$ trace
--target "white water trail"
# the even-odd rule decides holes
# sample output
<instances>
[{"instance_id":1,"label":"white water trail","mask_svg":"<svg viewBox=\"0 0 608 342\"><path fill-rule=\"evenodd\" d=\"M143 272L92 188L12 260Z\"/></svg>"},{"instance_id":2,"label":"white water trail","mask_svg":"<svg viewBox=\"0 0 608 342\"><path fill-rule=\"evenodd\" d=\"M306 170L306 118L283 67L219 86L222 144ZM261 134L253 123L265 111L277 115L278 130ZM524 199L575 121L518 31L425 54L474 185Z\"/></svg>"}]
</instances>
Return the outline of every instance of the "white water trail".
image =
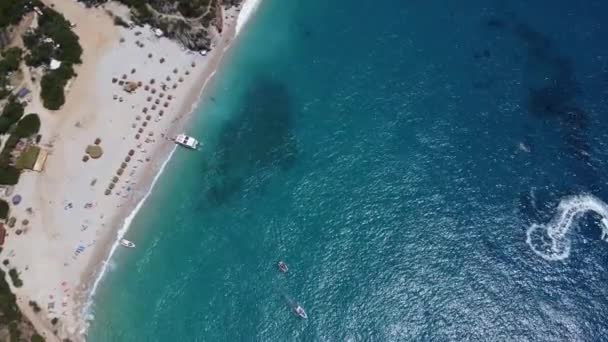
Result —
<instances>
[{"instance_id":1,"label":"white water trail","mask_svg":"<svg viewBox=\"0 0 608 342\"><path fill-rule=\"evenodd\" d=\"M602 234L601 239L608 242L608 205L597 197L585 194L585 195L572 196L562 199L557 208L557 212L553 219L547 224L533 224L528 228L526 242L536 254L549 261L557 261L566 259L570 256L571 241L567 235L572 226L576 223L577 219L585 213L592 212L599 214L601 217Z\"/></svg>"}]
</instances>

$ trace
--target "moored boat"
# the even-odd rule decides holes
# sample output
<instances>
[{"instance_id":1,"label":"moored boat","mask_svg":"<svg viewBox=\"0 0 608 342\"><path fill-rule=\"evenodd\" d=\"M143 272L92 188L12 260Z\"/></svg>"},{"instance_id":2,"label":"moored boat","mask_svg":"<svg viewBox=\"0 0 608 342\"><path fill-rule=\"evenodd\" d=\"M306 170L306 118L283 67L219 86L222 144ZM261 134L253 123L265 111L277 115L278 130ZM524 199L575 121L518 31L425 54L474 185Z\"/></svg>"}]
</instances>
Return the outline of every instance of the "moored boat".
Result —
<instances>
[{"instance_id":1,"label":"moored boat","mask_svg":"<svg viewBox=\"0 0 608 342\"><path fill-rule=\"evenodd\" d=\"M124 238L119 241L120 245L121 245L128 248L134 248L135 246L136 245L132 242Z\"/></svg>"},{"instance_id":2,"label":"moored boat","mask_svg":"<svg viewBox=\"0 0 608 342\"><path fill-rule=\"evenodd\" d=\"M298 316L304 319L306 319L308 318L306 313L304 309L298 304L295 308L294 311Z\"/></svg>"},{"instance_id":3,"label":"moored boat","mask_svg":"<svg viewBox=\"0 0 608 342\"><path fill-rule=\"evenodd\" d=\"M178 134L174 139L175 143L190 149L196 149L199 147L200 143L194 138L184 134Z\"/></svg>"}]
</instances>

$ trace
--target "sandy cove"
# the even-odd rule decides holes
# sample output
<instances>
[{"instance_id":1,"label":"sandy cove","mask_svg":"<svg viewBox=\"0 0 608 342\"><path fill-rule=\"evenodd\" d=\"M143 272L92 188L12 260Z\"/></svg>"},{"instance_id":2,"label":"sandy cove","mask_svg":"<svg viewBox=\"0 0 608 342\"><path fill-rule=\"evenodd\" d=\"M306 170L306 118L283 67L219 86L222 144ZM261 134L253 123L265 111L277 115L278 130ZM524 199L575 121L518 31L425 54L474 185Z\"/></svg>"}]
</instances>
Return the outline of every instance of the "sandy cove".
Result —
<instances>
[{"instance_id":1,"label":"sandy cove","mask_svg":"<svg viewBox=\"0 0 608 342\"><path fill-rule=\"evenodd\" d=\"M213 50L206 56L184 50L176 43L166 38L157 38L150 28L136 27L130 30L116 27L104 8L87 9L72 0L45 0L74 24L83 48L83 64L75 69L78 76L71 82L64 107L54 112L45 110L36 95L25 111L39 113L42 120L40 145L49 150L49 157L42 173L26 172L12 193L22 195L23 201L11 209L11 215L17 218L17 225L8 231L4 255L10 263L6 269L17 268L24 286L15 290L21 309L47 341L58 341L64 338L84 341L87 324L84 311L93 285L100 274L126 218L148 192L154 178L174 147L168 139L183 129L207 82L211 79L225 52L236 35L237 20L240 29L260 0L249 0L240 14L236 8L224 13L223 36L215 38ZM86 147L98 138L103 152L102 158L83 161ZM132 94L124 91L120 81L142 83ZM29 304L34 300L43 311L35 314ZM55 317L60 320L54 325L50 322ZM121 6L109 4L114 11ZM17 229L23 230L19 236L15 233ZM117 174L122 165L125 170Z\"/></svg>"}]
</instances>

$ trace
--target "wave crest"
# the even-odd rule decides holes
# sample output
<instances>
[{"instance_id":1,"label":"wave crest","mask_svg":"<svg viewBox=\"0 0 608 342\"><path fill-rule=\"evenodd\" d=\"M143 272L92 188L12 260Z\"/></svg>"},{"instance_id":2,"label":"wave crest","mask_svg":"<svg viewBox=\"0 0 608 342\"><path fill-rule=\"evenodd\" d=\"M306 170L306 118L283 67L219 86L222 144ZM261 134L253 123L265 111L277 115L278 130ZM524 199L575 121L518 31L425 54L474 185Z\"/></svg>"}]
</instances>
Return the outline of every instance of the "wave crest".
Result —
<instances>
[{"instance_id":1,"label":"wave crest","mask_svg":"<svg viewBox=\"0 0 608 342\"><path fill-rule=\"evenodd\" d=\"M550 222L546 224L533 224L528 228L526 242L536 254L540 256L546 260L553 261L563 260L569 257L570 253L571 241L567 235L569 230L579 217L588 212L594 212L601 215L602 236L601 237L604 241L608 241L608 205L597 197L590 195L580 195L563 198L559 203L556 214Z\"/></svg>"}]
</instances>

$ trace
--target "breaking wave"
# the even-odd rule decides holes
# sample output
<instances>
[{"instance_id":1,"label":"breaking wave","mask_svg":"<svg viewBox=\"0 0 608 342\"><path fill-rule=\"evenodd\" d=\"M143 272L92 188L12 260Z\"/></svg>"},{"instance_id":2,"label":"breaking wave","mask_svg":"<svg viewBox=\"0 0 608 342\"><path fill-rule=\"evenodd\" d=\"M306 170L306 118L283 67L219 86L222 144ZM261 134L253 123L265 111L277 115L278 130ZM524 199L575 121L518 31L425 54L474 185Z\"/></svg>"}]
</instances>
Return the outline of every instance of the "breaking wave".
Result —
<instances>
[{"instance_id":1,"label":"breaking wave","mask_svg":"<svg viewBox=\"0 0 608 342\"><path fill-rule=\"evenodd\" d=\"M579 217L588 212L595 212L601 216L602 233L601 237L604 241L608 241L608 205L597 197L590 195L582 195L568 197L561 200L557 208L557 213L549 223L545 224L533 224L528 228L526 242L536 254L549 261L556 261L563 260L569 257L571 246L571 241L567 234L570 229L576 222Z\"/></svg>"}]
</instances>

